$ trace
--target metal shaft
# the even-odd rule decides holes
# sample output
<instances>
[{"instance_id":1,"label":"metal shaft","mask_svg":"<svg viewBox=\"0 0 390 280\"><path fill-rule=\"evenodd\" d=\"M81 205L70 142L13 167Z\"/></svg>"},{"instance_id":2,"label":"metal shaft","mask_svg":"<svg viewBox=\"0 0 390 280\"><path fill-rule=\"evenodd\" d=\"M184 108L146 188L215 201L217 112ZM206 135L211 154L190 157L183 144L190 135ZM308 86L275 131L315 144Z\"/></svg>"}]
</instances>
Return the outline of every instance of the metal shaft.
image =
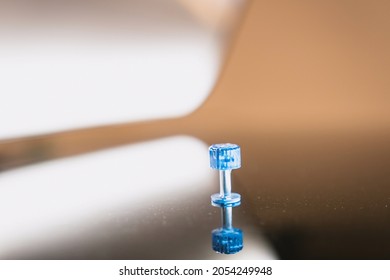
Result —
<instances>
[{"instance_id":1,"label":"metal shaft","mask_svg":"<svg viewBox=\"0 0 390 280\"><path fill-rule=\"evenodd\" d=\"M220 170L220 193L221 197L230 196L231 194L231 170Z\"/></svg>"},{"instance_id":2,"label":"metal shaft","mask_svg":"<svg viewBox=\"0 0 390 280\"><path fill-rule=\"evenodd\" d=\"M222 223L222 227L226 229L231 229L232 227L232 207L222 207L221 209Z\"/></svg>"}]
</instances>

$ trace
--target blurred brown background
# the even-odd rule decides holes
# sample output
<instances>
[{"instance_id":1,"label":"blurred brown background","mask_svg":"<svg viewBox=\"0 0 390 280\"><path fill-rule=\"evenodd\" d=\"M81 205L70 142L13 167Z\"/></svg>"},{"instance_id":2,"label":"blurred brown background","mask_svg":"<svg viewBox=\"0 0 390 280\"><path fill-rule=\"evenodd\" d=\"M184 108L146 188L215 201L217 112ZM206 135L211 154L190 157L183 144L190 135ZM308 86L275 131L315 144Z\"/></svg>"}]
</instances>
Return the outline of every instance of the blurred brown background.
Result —
<instances>
[{"instance_id":1,"label":"blurred brown background","mask_svg":"<svg viewBox=\"0 0 390 280\"><path fill-rule=\"evenodd\" d=\"M243 168L237 171L234 182L248 204L259 228L263 230L272 242L281 258L304 259L373 259L390 258L390 112L389 108L390 72L390 1L256 1L249 2L241 24L234 37L227 61L215 89L200 109L184 118L94 128L26 138L0 141L0 169L4 171L32 163L170 135L186 134L198 137L209 144L226 141L241 144L243 156Z\"/></svg>"}]
</instances>

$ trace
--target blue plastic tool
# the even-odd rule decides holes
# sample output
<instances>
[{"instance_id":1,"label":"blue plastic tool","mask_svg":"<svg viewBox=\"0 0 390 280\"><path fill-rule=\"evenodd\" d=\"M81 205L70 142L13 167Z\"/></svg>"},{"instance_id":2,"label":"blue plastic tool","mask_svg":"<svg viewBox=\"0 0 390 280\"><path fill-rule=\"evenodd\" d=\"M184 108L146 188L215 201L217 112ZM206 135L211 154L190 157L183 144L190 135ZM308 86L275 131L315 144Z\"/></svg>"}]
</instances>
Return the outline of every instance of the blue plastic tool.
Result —
<instances>
[{"instance_id":1,"label":"blue plastic tool","mask_svg":"<svg viewBox=\"0 0 390 280\"><path fill-rule=\"evenodd\" d=\"M209 147L210 163L211 168L219 170L220 174L220 193L211 195L211 205L221 208L222 223L222 227L212 231L212 247L215 252L226 254L233 254L242 250L243 246L243 234L241 230L232 226L232 208L241 205L241 197L239 194L231 192L231 170L236 169L241 167L241 158L240 147L235 144L226 143L224 144L215 144Z\"/></svg>"}]
</instances>

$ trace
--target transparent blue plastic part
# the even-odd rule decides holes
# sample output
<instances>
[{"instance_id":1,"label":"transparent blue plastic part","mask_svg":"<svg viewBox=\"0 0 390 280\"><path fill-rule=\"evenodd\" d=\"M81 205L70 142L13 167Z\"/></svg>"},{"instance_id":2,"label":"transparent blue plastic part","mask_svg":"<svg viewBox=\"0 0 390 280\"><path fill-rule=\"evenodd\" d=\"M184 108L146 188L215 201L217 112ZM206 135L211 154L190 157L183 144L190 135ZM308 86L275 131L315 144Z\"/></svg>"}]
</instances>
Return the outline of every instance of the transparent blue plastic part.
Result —
<instances>
[{"instance_id":1,"label":"transparent blue plastic part","mask_svg":"<svg viewBox=\"0 0 390 280\"><path fill-rule=\"evenodd\" d=\"M222 227L212 231L212 247L214 251L224 254L233 254L242 250L243 246L243 234L241 230L233 227L232 224L232 208L241 205L241 197L239 194L231 192L231 170L236 169L241 167L241 155L239 145L227 143L228 144L215 144L209 147L210 163L210 167L219 170L220 180L220 192L211 196L211 205L221 208L222 223Z\"/></svg>"},{"instance_id":2,"label":"transparent blue plastic part","mask_svg":"<svg viewBox=\"0 0 390 280\"><path fill-rule=\"evenodd\" d=\"M235 144L225 143L227 144L215 144L209 147L210 163L210 167L214 169L223 170L229 170L236 169L241 167L241 162L240 147Z\"/></svg>"},{"instance_id":3,"label":"transparent blue plastic part","mask_svg":"<svg viewBox=\"0 0 390 280\"><path fill-rule=\"evenodd\" d=\"M212 246L214 251L224 254L233 254L238 252L243 249L243 235L241 230L236 228L230 229L220 228L212 231Z\"/></svg>"},{"instance_id":4,"label":"transparent blue plastic part","mask_svg":"<svg viewBox=\"0 0 390 280\"><path fill-rule=\"evenodd\" d=\"M219 194L215 194L211 195L211 203L213 206L220 207L235 207L240 205L241 203L241 195L236 193L233 193L229 196L222 196Z\"/></svg>"}]
</instances>

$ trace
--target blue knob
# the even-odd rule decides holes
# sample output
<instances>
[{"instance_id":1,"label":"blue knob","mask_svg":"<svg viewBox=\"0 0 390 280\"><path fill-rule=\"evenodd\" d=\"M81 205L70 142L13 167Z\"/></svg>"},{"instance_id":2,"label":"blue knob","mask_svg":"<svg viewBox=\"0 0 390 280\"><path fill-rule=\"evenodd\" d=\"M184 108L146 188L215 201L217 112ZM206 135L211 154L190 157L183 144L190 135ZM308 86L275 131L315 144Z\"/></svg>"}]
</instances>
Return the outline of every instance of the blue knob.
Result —
<instances>
[{"instance_id":1,"label":"blue knob","mask_svg":"<svg viewBox=\"0 0 390 280\"><path fill-rule=\"evenodd\" d=\"M222 144L215 144L209 147L210 163L210 167L214 169L222 170L226 170L237 169L241 167L241 158L240 147L235 144L226 143Z\"/></svg>"},{"instance_id":2,"label":"blue knob","mask_svg":"<svg viewBox=\"0 0 390 280\"><path fill-rule=\"evenodd\" d=\"M237 228L225 229L227 228L220 228L212 231L212 246L213 250L219 253L226 254L233 254L238 252L242 250L243 246L243 234L241 230Z\"/></svg>"}]
</instances>

